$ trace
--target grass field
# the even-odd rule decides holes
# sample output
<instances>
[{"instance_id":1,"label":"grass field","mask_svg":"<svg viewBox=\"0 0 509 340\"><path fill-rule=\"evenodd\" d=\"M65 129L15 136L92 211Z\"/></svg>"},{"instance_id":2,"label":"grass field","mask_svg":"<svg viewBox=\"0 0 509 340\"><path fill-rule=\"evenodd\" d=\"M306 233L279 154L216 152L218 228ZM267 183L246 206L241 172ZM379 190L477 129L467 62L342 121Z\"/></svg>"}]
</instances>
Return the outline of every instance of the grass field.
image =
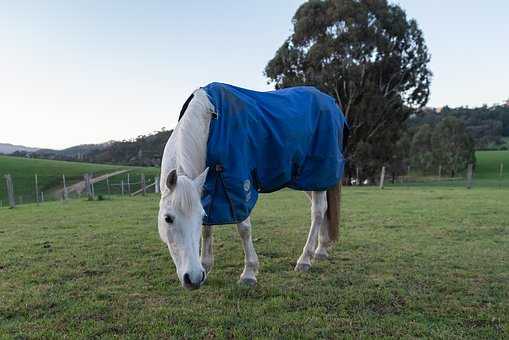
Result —
<instances>
[{"instance_id":1,"label":"grass field","mask_svg":"<svg viewBox=\"0 0 509 340\"><path fill-rule=\"evenodd\" d=\"M503 171L503 176L504 180L509 179L509 151L485 151L477 152L476 155L477 162L476 167L476 178L483 179L497 179L499 176L500 164L503 163L505 168Z\"/></svg>"},{"instance_id":2,"label":"grass field","mask_svg":"<svg viewBox=\"0 0 509 340\"><path fill-rule=\"evenodd\" d=\"M58 187L62 187L62 174L65 174L68 184L83 180L84 173L93 173L96 175L104 174L124 169L130 169L137 174L144 173L147 175L154 176L160 171L156 168L144 167L132 167L117 165L110 165L75 162L58 161L41 159L30 159L18 157L0 156L0 199L6 200L5 190L4 174L11 174L14 182L15 197L22 195L28 202L32 197L35 201L35 193L34 174L38 174L39 190L48 192Z\"/></svg>"},{"instance_id":3,"label":"grass field","mask_svg":"<svg viewBox=\"0 0 509 340\"><path fill-rule=\"evenodd\" d=\"M476 151L476 164L474 172L473 187L493 187L509 189L509 151ZM386 178L386 185L421 187L419 186L457 187L466 187L466 170L463 171L454 178L450 178L444 174L440 178L438 175L438 168L433 176L428 174L424 175L419 172L412 172L409 177L403 176L403 183L399 180L392 184L390 178ZM502 175L500 177L500 163L504 164Z\"/></svg>"},{"instance_id":4,"label":"grass field","mask_svg":"<svg viewBox=\"0 0 509 340\"><path fill-rule=\"evenodd\" d=\"M0 209L0 337L81 337L85 336L134 338L147 337L331 338L370 337L508 338L509 327L509 190L494 188L392 188L382 190L371 188L345 188L343 198L343 222L340 242L330 251L333 259L315 264L309 273L295 273L293 268L305 241L309 223L308 203L303 194L288 190L261 197L253 217L254 238L261 264L257 287L250 289L236 284L243 267L242 249L234 228L226 225L215 229L215 266L205 286L198 291L187 291L179 286L168 252L159 239L155 223L158 206L157 196L89 202L80 200L20 206L16 209Z\"/></svg>"}]
</instances>

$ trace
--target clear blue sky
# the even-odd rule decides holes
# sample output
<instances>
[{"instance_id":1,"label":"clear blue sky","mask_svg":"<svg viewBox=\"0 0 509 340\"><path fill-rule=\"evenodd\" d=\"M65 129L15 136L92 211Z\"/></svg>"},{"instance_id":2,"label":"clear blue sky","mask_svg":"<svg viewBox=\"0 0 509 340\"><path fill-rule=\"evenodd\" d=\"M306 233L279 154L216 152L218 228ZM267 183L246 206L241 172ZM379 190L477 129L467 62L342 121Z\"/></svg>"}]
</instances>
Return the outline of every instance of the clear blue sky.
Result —
<instances>
[{"instance_id":1,"label":"clear blue sky","mask_svg":"<svg viewBox=\"0 0 509 340\"><path fill-rule=\"evenodd\" d=\"M303 0L211 1L181 1L157 0L135 1L105 0L0 0L0 141L42 147L62 148L83 143L94 143L133 137L166 127L171 128L175 125L181 105L193 89L212 81L227 82L258 90L270 89L262 73L264 66L291 31L291 17ZM416 18L423 30L432 55L431 67L434 74L430 106L480 105L500 102L509 97L509 1L495 0L480 1L398 0L409 16Z\"/></svg>"}]
</instances>

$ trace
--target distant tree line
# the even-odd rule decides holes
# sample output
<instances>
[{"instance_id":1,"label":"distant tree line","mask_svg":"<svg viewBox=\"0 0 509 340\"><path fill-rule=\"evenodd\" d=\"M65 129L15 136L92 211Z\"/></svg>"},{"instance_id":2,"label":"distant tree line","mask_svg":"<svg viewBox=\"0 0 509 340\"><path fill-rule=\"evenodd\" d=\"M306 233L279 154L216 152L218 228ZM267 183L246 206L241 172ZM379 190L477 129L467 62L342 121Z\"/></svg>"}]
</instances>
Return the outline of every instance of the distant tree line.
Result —
<instances>
[{"instance_id":1,"label":"distant tree line","mask_svg":"<svg viewBox=\"0 0 509 340\"><path fill-rule=\"evenodd\" d=\"M506 103L502 105L484 106L475 108L461 107L455 108L445 107L440 110L429 108L418 110L406 121L405 129L394 148L392 157L389 163L389 173L394 177L407 173L409 168L421 173L437 175L440 169L442 176L449 176L453 177L466 168L469 162L475 164L475 150L508 150L504 137L509 137L509 107Z\"/></svg>"},{"instance_id":2,"label":"distant tree line","mask_svg":"<svg viewBox=\"0 0 509 340\"><path fill-rule=\"evenodd\" d=\"M145 166L160 166L164 148L173 130L168 131L163 130L153 134L141 135L132 140L126 140L118 142L114 142L108 147L96 153L89 155L89 161L102 163L107 162L118 164Z\"/></svg>"},{"instance_id":3,"label":"distant tree line","mask_svg":"<svg viewBox=\"0 0 509 340\"><path fill-rule=\"evenodd\" d=\"M450 117L455 117L461 121L474 141L475 150L488 150L507 149L503 137L509 137L509 105L504 104L502 105L494 105L489 107L485 105L481 107L472 108L466 107L451 108L447 106L440 110L428 108L419 111L406 122L410 130L422 125L427 124L433 127L445 118Z\"/></svg>"},{"instance_id":4,"label":"distant tree line","mask_svg":"<svg viewBox=\"0 0 509 340\"><path fill-rule=\"evenodd\" d=\"M106 163L139 166L160 166L161 161L165 145L173 130L168 131L164 129L147 135L141 135L133 139L120 141L113 141L101 144L81 145L62 150L54 150L44 149L33 152L17 152L12 155L16 156L51 159L57 160L78 161L96 163Z\"/></svg>"},{"instance_id":5,"label":"distant tree line","mask_svg":"<svg viewBox=\"0 0 509 340\"><path fill-rule=\"evenodd\" d=\"M394 176L403 174L407 172L409 167L424 174L432 174L437 175L440 171L442 176L449 176L453 177L466 168L469 163L475 164L475 155L474 140L469 133L461 120L453 116L446 116L434 125L426 123L409 127L398 142L395 150L394 160L390 165L390 171Z\"/></svg>"}]
</instances>

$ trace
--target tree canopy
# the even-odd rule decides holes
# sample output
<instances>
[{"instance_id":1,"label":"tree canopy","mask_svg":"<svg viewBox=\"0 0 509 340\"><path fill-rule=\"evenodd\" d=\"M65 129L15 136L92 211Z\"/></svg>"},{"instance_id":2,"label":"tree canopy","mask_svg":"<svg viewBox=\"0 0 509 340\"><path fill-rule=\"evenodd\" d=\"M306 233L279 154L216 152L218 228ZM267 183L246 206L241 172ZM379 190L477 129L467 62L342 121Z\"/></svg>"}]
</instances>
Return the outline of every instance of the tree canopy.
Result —
<instances>
[{"instance_id":1,"label":"tree canopy","mask_svg":"<svg viewBox=\"0 0 509 340\"><path fill-rule=\"evenodd\" d=\"M390 4L385 0L311 0L300 6L293 18L293 34L283 43L265 69L266 76L278 88L301 85L312 85L336 98L351 126L350 140L346 152L348 162L347 175L353 175L355 167L362 167L365 177L373 177L381 165L391 161L392 149L399 139L402 126L414 108L423 107L428 100L431 75L428 65L430 58L422 33L415 20L408 19L405 13L398 5Z\"/></svg>"},{"instance_id":2,"label":"tree canopy","mask_svg":"<svg viewBox=\"0 0 509 340\"><path fill-rule=\"evenodd\" d=\"M435 127L431 136L431 146L434 156L434 162L442 167L445 171L450 173L452 178L460 170L465 169L469 163L475 163L474 141L469 134L468 134L462 121L453 117L448 117L444 119Z\"/></svg>"},{"instance_id":3,"label":"tree canopy","mask_svg":"<svg viewBox=\"0 0 509 340\"><path fill-rule=\"evenodd\" d=\"M434 126L438 124L443 120L449 117L455 117L462 121L467 131L474 141L476 150L489 149L498 149L504 146L505 143L502 137L509 137L509 106L505 105L497 105L485 106L471 108L467 107L460 107L452 108L447 106L439 110L431 108L427 108L420 110L414 115L407 120L407 126L411 134L415 133L418 127L427 124Z\"/></svg>"}]
</instances>

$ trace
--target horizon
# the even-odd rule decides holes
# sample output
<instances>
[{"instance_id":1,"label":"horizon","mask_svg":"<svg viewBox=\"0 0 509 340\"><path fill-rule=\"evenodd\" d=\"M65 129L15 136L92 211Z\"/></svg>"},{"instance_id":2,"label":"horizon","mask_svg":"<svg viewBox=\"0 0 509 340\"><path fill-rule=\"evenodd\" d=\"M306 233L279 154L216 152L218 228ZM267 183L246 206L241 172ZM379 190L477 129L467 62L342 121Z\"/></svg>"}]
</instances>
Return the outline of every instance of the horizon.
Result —
<instances>
[{"instance_id":1,"label":"horizon","mask_svg":"<svg viewBox=\"0 0 509 340\"><path fill-rule=\"evenodd\" d=\"M166 128L170 130L175 126L181 106L193 90L212 81L225 82L260 91L274 89L263 75L264 67L292 31L291 19L296 10L304 1L289 0L282 3L262 0L253 8L229 0L203 4L193 0L185 4L170 4L161 0L127 5L123 2L78 1L71 3L61 0L51 2L25 1L0 5L0 66L0 112L3 118L0 128L0 142L38 148L60 149L83 144L94 144L133 138ZM426 2L402 0L396 1L421 28L431 55L430 67L433 73L429 107L460 106L477 107L502 103L509 97L504 85L509 82L509 71L505 57L509 52L505 39L509 32L509 23L504 17L509 5L501 0L491 0L489 4L454 0L446 3L436 0Z\"/></svg>"}]
</instances>

